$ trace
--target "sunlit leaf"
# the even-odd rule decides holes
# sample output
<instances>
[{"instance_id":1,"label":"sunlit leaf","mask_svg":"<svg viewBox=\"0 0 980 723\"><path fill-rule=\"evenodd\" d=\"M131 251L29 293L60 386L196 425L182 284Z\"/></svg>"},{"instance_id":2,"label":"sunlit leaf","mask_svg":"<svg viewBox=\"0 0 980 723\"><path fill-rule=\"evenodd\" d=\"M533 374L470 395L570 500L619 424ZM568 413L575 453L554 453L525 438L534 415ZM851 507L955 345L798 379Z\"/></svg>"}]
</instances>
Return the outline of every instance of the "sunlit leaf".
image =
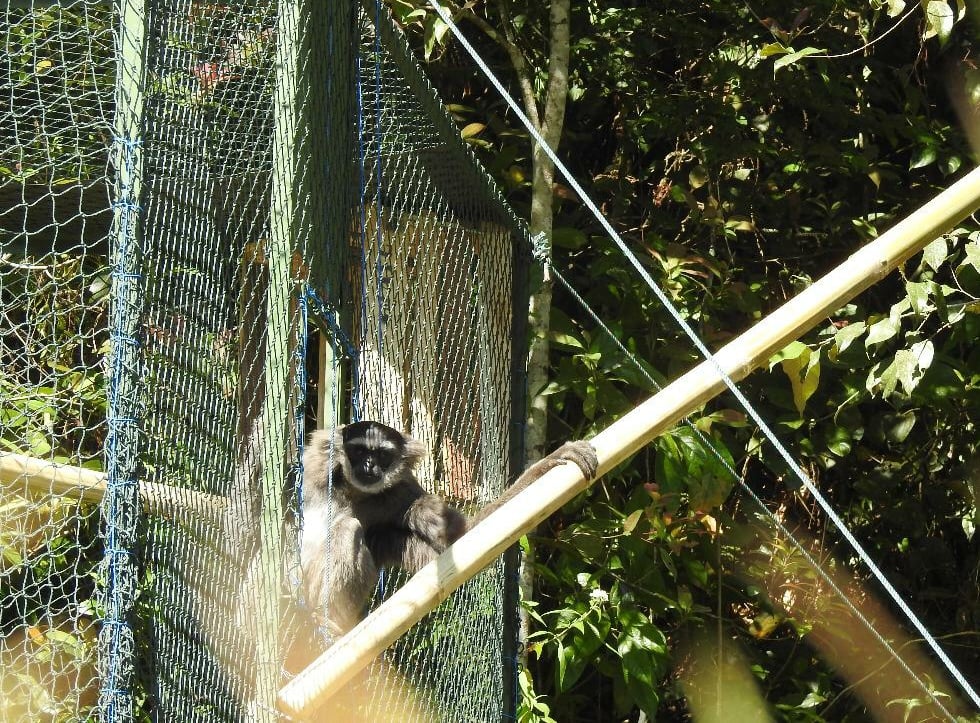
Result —
<instances>
[{"instance_id":1,"label":"sunlit leaf","mask_svg":"<svg viewBox=\"0 0 980 723\"><path fill-rule=\"evenodd\" d=\"M968 264L974 268L980 274L980 245L975 241L969 241L964 247L966 255L963 264Z\"/></svg>"},{"instance_id":2,"label":"sunlit leaf","mask_svg":"<svg viewBox=\"0 0 980 723\"><path fill-rule=\"evenodd\" d=\"M706 184L709 180L707 171L703 166L699 165L691 169L689 173L689 183L692 189L697 189Z\"/></svg>"},{"instance_id":3,"label":"sunlit leaf","mask_svg":"<svg viewBox=\"0 0 980 723\"><path fill-rule=\"evenodd\" d=\"M924 40L933 37L938 37L941 44L945 44L956 21L956 15L947 0L926 0L923 5L926 24L926 28L922 36Z\"/></svg>"},{"instance_id":4,"label":"sunlit leaf","mask_svg":"<svg viewBox=\"0 0 980 723\"><path fill-rule=\"evenodd\" d=\"M928 339L912 345L910 351L916 359L917 367L923 372L931 366L934 359L935 353L933 342Z\"/></svg>"},{"instance_id":5,"label":"sunlit leaf","mask_svg":"<svg viewBox=\"0 0 980 723\"><path fill-rule=\"evenodd\" d=\"M875 344L879 344L892 338L897 334L900 329L900 321L890 316L877 321L869 327L867 339L865 341L865 346L869 348Z\"/></svg>"},{"instance_id":6,"label":"sunlit leaf","mask_svg":"<svg viewBox=\"0 0 980 723\"><path fill-rule=\"evenodd\" d=\"M911 170L927 166L934 162L937 156L935 147L928 145L917 148L910 161L909 168Z\"/></svg>"},{"instance_id":7,"label":"sunlit leaf","mask_svg":"<svg viewBox=\"0 0 980 723\"><path fill-rule=\"evenodd\" d=\"M758 639L765 639L781 625L782 619L772 614L765 612L761 612L753 619L749 625L749 631L752 636Z\"/></svg>"},{"instance_id":8,"label":"sunlit leaf","mask_svg":"<svg viewBox=\"0 0 980 723\"><path fill-rule=\"evenodd\" d=\"M766 45L759 50L759 55L763 58L765 58L790 52L785 46L780 43L772 43L767 45Z\"/></svg>"},{"instance_id":9,"label":"sunlit leaf","mask_svg":"<svg viewBox=\"0 0 980 723\"><path fill-rule=\"evenodd\" d=\"M899 383L903 368L908 369L908 363L903 365L902 360L897 354L896 357L885 369L882 373L879 382L882 396L888 397L894 393Z\"/></svg>"},{"instance_id":10,"label":"sunlit leaf","mask_svg":"<svg viewBox=\"0 0 980 723\"><path fill-rule=\"evenodd\" d=\"M902 13L905 10L906 4L905 0L888 0L887 7L887 13L889 17L896 17Z\"/></svg>"},{"instance_id":11,"label":"sunlit leaf","mask_svg":"<svg viewBox=\"0 0 980 723\"><path fill-rule=\"evenodd\" d=\"M813 47L807 47L797 51L791 52L778 58L774 64L774 72L790 65L808 56L825 53L825 49Z\"/></svg>"},{"instance_id":12,"label":"sunlit leaf","mask_svg":"<svg viewBox=\"0 0 980 723\"><path fill-rule=\"evenodd\" d=\"M803 709L810 708L814 708L826 702L827 698L824 696L811 691L798 706Z\"/></svg>"},{"instance_id":13,"label":"sunlit leaf","mask_svg":"<svg viewBox=\"0 0 980 723\"><path fill-rule=\"evenodd\" d=\"M474 122L466 125L461 131L461 138L466 139L479 135L487 127L484 123Z\"/></svg>"},{"instance_id":14,"label":"sunlit leaf","mask_svg":"<svg viewBox=\"0 0 980 723\"><path fill-rule=\"evenodd\" d=\"M783 359L781 363L782 368L790 380L794 403L798 413L802 417L806 403L818 387L820 374L819 353L804 346L805 352L801 353L795 357Z\"/></svg>"},{"instance_id":15,"label":"sunlit leaf","mask_svg":"<svg viewBox=\"0 0 980 723\"><path fill-rule=\"evenodd\" d=\"M623 529L625 533L629 534L633 532L641 518L643 514L643 510L639 509L630 514L623 522Z\"/></svg>"},{"instance_id":16,"label":"sunlit leaf","mask_svg":"<svg viewBox=\"0 0 980 723\"><path fill-rule=\"evenodd\" d=\"M886 431L886 436L890 441L900 444L904 443L915 426L917 419L916 415L914 411L910 411L896 415L895 422Z\"/></svg>"},{"instance_id":17,"label":"sunlit leaf","mask_svg":"<svg viewBox=\"0 0 980 723\"><path fill-rule=\"evenodd\" d=\"M838 354L843 353L851 344L855 340L865 333L866 329L866 325L864 321L857 321L841 328L835 333L835 346Z\"/></svg>"},{"instance_id":18,"label":"sunlit leaf","mask_svg":"<svg viewBox=\"0 0 980 723\"><path fill-rule=\"evenodd\" d=\"M930 299L930 292L931 284L928 282L922 282L906 281L906 292L913 311L919 315L923 315L934 309Z\"/></svg>"},{"instance_id":19,"label":"sunlit leaf","mask_svg":"<svg viewBox=\"0 0 980 723\"><path fill-rule=\"evenodd\" d=\"M770 371L776 364L788 359L797 359L802 355L809 352L809 347L805 344L799 341L794 341L773 355L769 360L769 367Z\"/></svg>"},{"instance_id":20,"label":"sunlit leaf","mask_svg":"<svg viewBox=\"0 0 980 723\"><path fill-rule=\"evenodd\" d=\"M584 348L582 341L569 334L557 332L552 332L550 335L552 342L558 345L580 349Z\"/></svg>"},{"instance_id":21,"label":"sunlit leaf","mask_svg":"<svg viewBox=\"0 0 980 723\"><path fill-rule=\"evenodd\" d=\"M940 236L924 248L923 253L923 262L927 265L934 271L938 271L948 256L948 245L945 237Z\"/></svg>"}]
</instances>

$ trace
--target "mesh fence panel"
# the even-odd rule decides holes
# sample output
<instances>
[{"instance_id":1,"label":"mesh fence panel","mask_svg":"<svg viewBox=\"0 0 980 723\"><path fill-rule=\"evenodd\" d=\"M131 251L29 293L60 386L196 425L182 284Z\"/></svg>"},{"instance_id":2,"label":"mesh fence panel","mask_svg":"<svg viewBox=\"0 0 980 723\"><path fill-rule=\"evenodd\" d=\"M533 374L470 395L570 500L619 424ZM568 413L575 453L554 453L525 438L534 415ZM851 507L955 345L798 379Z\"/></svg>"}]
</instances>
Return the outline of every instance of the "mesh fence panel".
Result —
<instances>
[{"instance_id":1,"label":"mesh fence panel","mask_svg":"<svg viewBox=\"0 0 980 723\"><path fill-rule=\"evenodd\" d=\"M512 313L512 218L487 196L486 181L460 158L458 134L434 103L434 95L411 65L406 46L381 16L364 23L359 72L360 121L361 239L355 250L364 272L355 288L360 299L355 328L359 344L359 398L362 414L408 431L425 442L431 453L419 471L423 484L462 504L497 497L509 472ZM467 584L432 616L398 644L388 660L425 694L417 710L437 711L444 720L495 720L503 717L508 670L503 658L505 568L500 562ZM393 693L388 679L382 675L366 683L365 699L384 706Z\"/></svg>"},{"instance_id":2,"label":"mesh fence panel","mask_svg":"<svg viewBox=\"0 0 980 723\"><path fill-rule=\"evenodd\" d=\"M106 383L102 359L106 349L109 280L106 253L110 219L107 168L114 71L113 12L106 6L67 2L57 7L8 2L0 15L0 265L0 577L0 720L62 720L86 718L96 702L96 582L101 556L97 490L84 498L63 491L80 483L100 486L106 426Z\"/></svg>"},{"instance_id":3,"label":"mesh fence panel","mask_svg":"<svg viewBox=\"0 0 980 723\"><path fill-rule=\"evenodd\" d=\"M386 14L355 11L354 5L230 4L168 0L110 6L90 2L42 4L9 0L2 20L6 46L0 69L0 300L0 720L108 719L225 720L272 718L275 690L327 644L298 593L297 539L302 525L300 460L305 430L353 419L377 419L415 435L430 449L419 480L465 509L498 495L512 468L515 341L524 339L511 314L526 258L520 228L475 164ZM331 719L493 720L504 716L514 680L506 632L512 602L502 561L462 588L350 687ZM379 600L398 586L399 574L386 570L379 583Z\"/></svg>"}]
</instances>

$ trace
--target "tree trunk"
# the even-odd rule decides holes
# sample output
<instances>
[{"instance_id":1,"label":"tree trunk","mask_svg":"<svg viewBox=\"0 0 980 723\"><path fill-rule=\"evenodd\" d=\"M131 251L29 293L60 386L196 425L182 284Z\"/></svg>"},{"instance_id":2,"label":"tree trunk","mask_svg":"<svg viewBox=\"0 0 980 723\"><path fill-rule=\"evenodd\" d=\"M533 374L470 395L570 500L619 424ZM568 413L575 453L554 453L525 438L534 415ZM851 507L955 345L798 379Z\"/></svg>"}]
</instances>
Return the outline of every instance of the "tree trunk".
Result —
<instances>
[{"instance_id":1,"label":"tree trunk","mask_svg":"<svg viewBox=\"0 0 980 723\"><path fill-rule=\"evenodd\" d=\"M544 239L548 248L541 285L531 296L529 311L529 327L531 334L527 373L529 398L525 442L525 463L530 464L546 455L547 434L548 397L543 394L550 377L549 353L550 315L552 299L552 286L550 241L553 227L553 202L554 164L536 143L532 156L532 196L529 226L532 237ZM569 29L569 0L552 0L550 16L551 31L548 84L538 129L547 144L556 150L562 132L567 94L570 40ZM523 556L519 573L520 594L523 600L534 599L533 547L528 546L527 553ZM528 639L530 619L523 607L519 612L519 637L522 642ZM532 120L536 116L533 96L525 93L525 105ZM530 77L521 78L521 86L530 88ZM522 664L526 665L526 653L522 653Z\"/></svg>"},{"instance_id":2,"label":"tree trunk","mask_svg":"<svg viewBox=\"0 0 980 723\"><path fill-rule=\"evenodd\" d=\"M532 157L532 195L530 221L531 236L545 238L549 246L548 256L541 287L532 294L529 308L531 337L528 365L528 380L529 402L525 443L526 461L529 465L546 454L548 398L542 394L549 380L549 352L550 312L552 296L552 281L550 269L550 240L553 226L553 201L554 165L540 147L535 145ZM569 12L570 0L552 0L550 16L551 38L548 70L549 78L538 130L550 147L556 148L562 133L568 85L569 49Z\"/></svg>"}]
</instances>

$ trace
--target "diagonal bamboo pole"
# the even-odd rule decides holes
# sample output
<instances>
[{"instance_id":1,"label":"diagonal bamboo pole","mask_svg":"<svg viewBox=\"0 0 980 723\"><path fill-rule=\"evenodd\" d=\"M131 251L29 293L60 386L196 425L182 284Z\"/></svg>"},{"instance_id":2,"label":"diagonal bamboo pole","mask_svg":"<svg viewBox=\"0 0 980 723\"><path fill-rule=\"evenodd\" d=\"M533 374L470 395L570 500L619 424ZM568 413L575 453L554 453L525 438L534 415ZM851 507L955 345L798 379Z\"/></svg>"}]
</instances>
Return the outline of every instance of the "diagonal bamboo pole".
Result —
<instances>
[{"instance_id":1,"label":"diagonal bamboo pole","mask_svg":"<svg viewBox=\"0 0 980 723\"><path fill-rule=\"evenodd\" d=\"M855 254L811 286L724 347L715 356L716 365L706 360L591 439L599 457L599 476L606 473L684 417L726 388L718 369L738 382L780 349L880 279L980 206L980 171L979 167ZM523 534L590 485L573 465L563 465L547 473L540 480L498 509L418 573L398 591L281 690L277 701L282 711L298 719L311 714L411 626L492 561Z\"/></svg>"}]
</instances>

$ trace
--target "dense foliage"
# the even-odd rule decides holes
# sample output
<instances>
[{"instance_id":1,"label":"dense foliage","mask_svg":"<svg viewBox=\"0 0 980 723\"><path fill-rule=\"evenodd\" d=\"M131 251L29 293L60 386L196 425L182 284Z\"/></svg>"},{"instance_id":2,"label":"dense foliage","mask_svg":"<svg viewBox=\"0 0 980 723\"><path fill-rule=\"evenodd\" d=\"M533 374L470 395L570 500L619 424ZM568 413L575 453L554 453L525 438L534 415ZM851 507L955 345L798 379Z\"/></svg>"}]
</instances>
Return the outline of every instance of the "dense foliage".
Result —
<instances>
[{"instance_id":1,"label":"dense foliage","mask_svg":"<svg viewBox=\"0 0 980 723\"><path fill-rule=\"evenodd\" d=\"M967 137L979 127L980 73L970 53L980 30L980 8L959 2L825 1L803 5L717 0L681 2L573 2L570 100L560 154L701 337L717 348L961 176L973 163ZM783 531L775 530L726 469L727 462L916 668L949 693L958 693L885 618L901 619L839 536L730 397L723 395L562 511L532 540L539 565L522 719L603 722L643 714L661 719L709 718L721 690L726 721L770 716L788 720L924 719L936 711L813 569ZM979 493L976 421L980 416L980 304L980 232L975 218L954 230L777 356L742 388L969 679L980 680L980 539L974 534ZM575 195L560 181L554 238L557 266L656 380L672 379L696 362L695 353ZM553 314L552 436L557 440L601 429L652 392L652 384L560 287ZM406 27L419 29L419 47L461 127L518 208L528 208L529 137L451 40L426 2L391 1ZM501 77L517 82L500 37L513 38L532 68L547 67L548 15L537 3L499 2L449 7ZM545 82L540 71L531 79L539 93Z\"/></svg>"},{"instance_id":2,"label":"dense foliage","mask_svg":"<svg viewBox=\"0 0 980 723\"><path fill-rule=\"evenodd\" d=\"M560 154L701 337L717 348L973 167L968 138L980 136L980 73L971 50L980 30L980 6L959 0L821 0L804 5L724 0L583 0L572 7L571 89ZM731 398L723 395L551 519L533 539L538 572L521 716L526 721L609 721L641 717L811 720L924 719L934 711L789 538L787 528L920 674L952 694L957 693L888 619L902 620L837 534ZM980 408L980 232L975 218L936 241L898 273L877 284L746 381L744 390L970 680L980 680L980 539L975 533L980 485L976 422ZM559 286L553 318L552 435L555 441L596 431L696 362L696 355L573 193L558 181L554 242L557 266L643 365L641 371ZM40 265L4 259L4 315L17 334L3 340L8 372L0 375L6 425L17 439L1 439L4 449L96 467L104 438L104 379L98 361L105 348L106 274L77 260L52 256ZM93 570L98 554L93 511L75 529L76 509L62 503L34 511L51 534L5 528L0 539L0 599L12 589L32 589L28 607L0 611L28 622L24 658L74 670L92 662L88 624L92 578L69 590L65 580ZM528 137L422 0L388 0L405 27L418 30L418 46L466 136L519 210L528 211L531 155ZM549 16L543 3L499 0L453 6L466 30L503 78L517 83L503 37L524 55L537 93L544 90ZM18 103L34 85L70 88L87 115L97 115L91 68L65 77L54 22L89 23L55 6L29 28L14 25L8 45ZM52 167L51 187L88 179L101 156L64 150L78 119L64 114L68 125L38 136L16 163L0 163L0 176L25 184ZM180 83L158 78L154 90L213 107L236 104L211 58ZM109 32L95 26L71 39L110 52ZM784 529L774 528L729 470L759 495ZM246 55L264 56L269 44L265 34L248 39ZM17 377L14 357L44 372L42 377ZM63 608L77 607L86 625L64 625ZM82 146L103 149L107 139L93 135ZM30 695L52 695L37 683Z\"/></svg>"}]
</instances>

